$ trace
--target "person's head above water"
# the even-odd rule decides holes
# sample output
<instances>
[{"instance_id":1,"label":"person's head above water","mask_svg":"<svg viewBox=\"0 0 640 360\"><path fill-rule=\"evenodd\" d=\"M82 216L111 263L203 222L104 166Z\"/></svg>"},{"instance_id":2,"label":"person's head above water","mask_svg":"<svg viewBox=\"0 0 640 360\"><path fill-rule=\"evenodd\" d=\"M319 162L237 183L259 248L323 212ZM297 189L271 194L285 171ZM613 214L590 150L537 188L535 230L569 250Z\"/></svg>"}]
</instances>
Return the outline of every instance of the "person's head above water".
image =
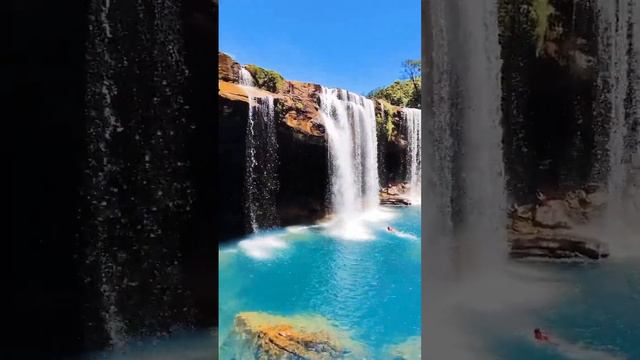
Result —
<instances>
[{"instance_id":1,"label":"person's head above water","mask_svg":"<svg viewBox=\"0 0 640 360\"><path fill-rule=\"evenodd\" d=\"M549 337L545 334L538 328L535 328L534 331L534 338L539 341L549 341Z\"/></svg>"}]
</instances>

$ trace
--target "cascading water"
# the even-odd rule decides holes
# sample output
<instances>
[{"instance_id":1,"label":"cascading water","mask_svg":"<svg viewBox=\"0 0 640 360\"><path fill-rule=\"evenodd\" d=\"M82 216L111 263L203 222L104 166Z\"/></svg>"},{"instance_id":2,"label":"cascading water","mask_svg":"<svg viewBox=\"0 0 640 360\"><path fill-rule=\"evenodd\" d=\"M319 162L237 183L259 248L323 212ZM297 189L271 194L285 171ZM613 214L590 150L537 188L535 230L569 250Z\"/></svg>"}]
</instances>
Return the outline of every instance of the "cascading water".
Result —
<instances>
[{"instance_id":1,"label":"cascading water","mask_svg":"<svg viewBox=\"0 0 640 360\"><path fill-rule=\"evenodd\" d=\"M427 15L430 19L426 38L427 54L424 101L427 120L424 126L425 198L429 199L425 208L427 239L450 243L433 246L449 253L460 266L485 268L500 262L506 257L506 201L502 143L501 113L500 52L498 37L497 2L490 0L460 0L455 2L447 1L430 1ZM457 249L452 253L450 245Z\"/></svg>"},{"instance_id":2,"label":"cascading water","mask_svg":"<svg viewBox=\"0 0 640 360\"><path fill-rule=\"evenodd\" d=\"M602 235L616 247L628 250L630 245L627 240L638 235L632 230L640 213L638 207L638 192L634 185L637 181L638 171L633 168L634 156L640 149L638 129L640 121L640 111L638 101L640 94L640 67L638 66L640 46L640 6L637 2L625 0L598 0L598 28L599 72L598 85L599 101L596 106L605 110L600 113L602 117L600 123L608 126L606 150L608 161L604 164L597 164L596 169L600 174L607 172L606 178L608 195L607 208L605 215L605 234ZM605 132L604 127L596 132ZM635 233L629 236L628 231Z\"/></svg>"},{"instance_id":3,"label":"cascading water","mask_svg":"<svg viewBox=\"0 0 640 360\"><path fill-rule=\"evenodd\" d=\"M426 320L423 329L423 358L471 358L465 345L467 322L459 316L459 312L490 308L503 303L499 286L503 277L503 265L507 257L505 180L503 166L501 114L500 51L498 36L497 0L431 0L423 7L425 22L423 41L423 105L425 120L422 124L424 179L422 184L425 201L422 207L424 240L422 258L425 265L423 272L423 316Z\"/></svg>"},{"instance_id":4,"label":"cascading water","mask_svg":"<svg viewBox=\"0 0 640 360\"><path fill-rule=\"evenodd\" d=\"M437 265L441 259L447 259L451 256L440 256L434 254L447 252L447 239L451 237L453 230L453 155L455 151L454 130L455 124L453 116L454 82L451 71L452 61L449 49L450 27L447 16L451 12L448 8L450 3L446 1L427 1L423 9L423 17L429 20L425 26L426 32L423 37L424 70L422 101L426 121L422 123L423 137L422 157L425 167L423 187L422 192L428 201L422 206L424 232L434 248L438 247L439 251L425 253L425 265L432 268L429 272L433 274L446 266Z\"/></svg>"},{"instance_id":5,"label":"cascading water","mask_svg":"<svg viewBox=\"0 0 640 360\"><path fill-rule=\"evenodd\" d=\"M146 3L114 0L92 0L89 6L89 32L86 55L87 69L86 111L87 127L87 163L83 193L87 204L81 213L83 218L82 245L86 257L84 279L90 299L86 306L87 329L85 342L91 347L103 346L107 343L115 347L126 345L131 337L162 335L183 325L188 327L193 314L188 294L182 285L181 244L184 224L191 208L193 190L188 180L189 164L186 159L185 139L193 126L185 118L184 93L187 74L182 51L180 5L170 1L154 0Z\"/></svg>"},{"instance_id":6,"label":"cascading water","mask_svg":"<svg viewBox=\"0 0 640 360\"><path fill-rule=\"evenodd\" d=\"M405 118L408 144L407 155L407 174L406 178L409 185L409 194L412 204L419 204L421 201L421 131L421 110L404 108L403 113Z\"/></svg>"},{"instance_id":7,"label":"cascading water","mask_svg":"<svg viewBox=\"0 0 640 360\"><path fill-rule=\"evenodd\" d=\"M331 198L333 210L339 220L349 221L364 211L374 209L379 205L379 185L375 110L373 101L358 95L339 89L331 89L323 88L320 96L321 114L324 122L328 142L331 177Z\"/></svg>"},{"instance_id":8,"label":"cascading water","mask_svg":"<svg viewBox=\"0 0 640 360\"><path fill-rule=\"evenodd\" d=\"M270 228L279 224L276 206L276 196L279 189L278 164L278 147L276 129L276 123L274 115L274 100L273 96L256 97L249 95L249 110L246 134L246 164L245 172L246 194L246 205L250 230L256 233L259 229Z\"/></svg>"},{"instance_id":9,"label":"cascading water","mask_svg":"<svg viewBox=\"0 0 640 360\"><path fill-rule=\"evenodd\" d=\"M253 78L251 74L246 68L242 67L241 66L239 73L239 81L240 85L245 86L253 87L255 84Z\"/></svg>"},{"instance_id":10,"label":"cascading water","mask_svg":"<svg viewBox=\"0 0 640 360\"><path fill-rule=\"evenodd\" d=\"M274 98L270 96L254 96L251 88L255 86L254 78L244 66L240 68L238 76L240 85L246 88L249 101L249 107L246 131L246 146L245 179L246 193L245 206L247 213L249 230L255 233L262 229L273 227L279 225L279 217L277 211L276 197L279 190L278 161L278 148L274 110Z\"/></svg>"},{"instance_id":11,"label":"cascading water","mask_svg":"<svg viewBox=\"0 0 640 360\"><path fill-rule=\"evenodd\" d=\"M498 2L494 0L463 0L460 5L463 42L466 55L459 72L460 88L462 95L461 113L462 141L460 145L462 171L460 175L463 196L462 215L462 229L466 232L464 241L469 247L470 261L478 260L480 266L486 267L502 262L506 255L506 200L503 155L502 150L500 59L500 48L498 38Z\"/></svg>"}]
</instances>

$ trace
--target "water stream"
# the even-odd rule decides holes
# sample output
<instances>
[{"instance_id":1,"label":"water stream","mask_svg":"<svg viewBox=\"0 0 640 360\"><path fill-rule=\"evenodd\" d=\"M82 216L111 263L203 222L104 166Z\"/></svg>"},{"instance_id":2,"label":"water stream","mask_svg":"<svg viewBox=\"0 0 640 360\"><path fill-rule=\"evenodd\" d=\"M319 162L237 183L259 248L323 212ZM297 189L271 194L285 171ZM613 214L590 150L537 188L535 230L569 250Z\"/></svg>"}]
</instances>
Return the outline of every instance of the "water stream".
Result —
<instances>
[{"instance_id":1,"label":"water stream","mask_svg":"<svg viewBox=\"0 0 640 360\"><path fill-rule=\"evenodd\" d=\"M245 175L246 197L245 201L248 217L248 227L253 232L275 226L279 223L277 210L276 197L279 190L278 161L278 146L276 130L276 122L274 114L274 98L270 96L257 97L249 94L249 113L247 118L246 143L245 154L246 152Z\"/></svg>"},{"instance_id":2,"label":"water stream","mask_svg":"<svg viewBox=\"0 0 640 360\"><path fill-rule=\"evenodd\" d=\"M608 138L605 149L608 159L607 163L598 164L597 171L607 174L606 179L608 196L603 235L617 253L628 251L632 247L640 250L640 243L637 239L637 219L640 215L640 210L637 205L637 184L638 171L634 169L634 157L640 149L639 125L640 121L640 112L638 97L640 97L640 69L638 62L640 47L640 6L637 2L624 0L610 1L601 0L596 2L598 13L598 46L599 52L598 107L605 110L598 113L602 118L600 123L607 126L595 130Z\"/></svg>"},{"instance_id":3,"label":"water stream","mask_svg":"<svg viewBox=\"0 0 640 360\"><path fill-rule=\"evenodd\" d=\"M422 175L421 152L422 139L421 134L421 110L415 109L404 108L403 111L406 123L407 139L408 143L407 156L406 161L408 165L406 178L409 185L409 196L412 204L421 204L421 179Z\"/></svg>"}]
</instances>

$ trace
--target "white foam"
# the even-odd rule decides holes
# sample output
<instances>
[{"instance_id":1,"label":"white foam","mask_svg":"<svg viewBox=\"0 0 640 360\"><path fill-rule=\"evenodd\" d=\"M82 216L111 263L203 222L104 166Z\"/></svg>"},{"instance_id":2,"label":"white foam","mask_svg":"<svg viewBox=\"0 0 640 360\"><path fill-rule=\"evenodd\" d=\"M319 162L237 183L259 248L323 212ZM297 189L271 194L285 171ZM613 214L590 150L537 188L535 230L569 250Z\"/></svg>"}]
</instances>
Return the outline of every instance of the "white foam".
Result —
<instances>
[{"instance_id":1,"label":"white foam","mask_svg":"<svg viewBox=\"0 0 640 360\"><path fill-rule=\"evenodd\" d=\"M286 231L290 233L297 234L299 234L305 232L309 229L309 226L288 226L290 227L286 227Z\"/></svg>"},{"instance_id":2,"label":"white foam","mask_svg":"<svg viewBox=\"0 0 640 360\"><path fill-rule=\"evenodd\" d=\"M398 212L394 209L382 207L374 207L362 213L360 219L370 223L373 223L392 220L398 216Z\"/></svg>"},{"instance_id":3,"label":"white foam","mask_svg":"<svg viewBox=\"0 0 640 360\"><path fill-rule=\"evenodd\" d=\"M415 235L410 233L399 231L395 231L394 234L399 237L412 240L419 240L419 238Z\"/></svg>"},{"instance_id":4,"label":"white foam","mask_svg":"<svg viewBox=\"0 0 640 360\"><path fill-rule=\"evenodd\" d=\"M250 257L261 260L270 259L274 257L278 251L287 248L287 243L278 237L273 235L269 235L267 236L259 236L249 239L243 240L238 243L238 248Z\"/></svg>"},{"instance_id":5,"label":"white foam","mask_svg":"<svg viewBox=\"0 0 640 360\"><path fill-rule=\"evenodd\" d=\"M398 213L392 209L380 207L373 207L368 210L347 218L343 217L335 217L321 224L326 230L327 235L340 240L355 241L370 241L376 238L373 230L379 227L380 223L388 224L388 221L396 217Z\"/></svg>"},{"instance_id":6,"label":"white foam","mask_svg":"<svg viewBox=\"0 0 640 360\"><path fill-rule=\"evenodd\" d=\"M342 240L355 241L367 241L375 239L375 238L370 228L360 219L354 219L350 221L340 218L339 219L335 219L324 224L326 233L332 237Z\"/></svg>"},{"instance_id":7,"label":"white foam","mask_svg":"<svg viewBox=\"0 0 640 360\"><path fill-rule=\"evenodd\" d=\"M552 346L560 353L569 359L582 360L622 360L626 358L606 352L598 350L591 349L581 344L573 344L563 340L552 339L551 343L547 344L543 343L539 346Z\"/></svg>"}]
</instances>

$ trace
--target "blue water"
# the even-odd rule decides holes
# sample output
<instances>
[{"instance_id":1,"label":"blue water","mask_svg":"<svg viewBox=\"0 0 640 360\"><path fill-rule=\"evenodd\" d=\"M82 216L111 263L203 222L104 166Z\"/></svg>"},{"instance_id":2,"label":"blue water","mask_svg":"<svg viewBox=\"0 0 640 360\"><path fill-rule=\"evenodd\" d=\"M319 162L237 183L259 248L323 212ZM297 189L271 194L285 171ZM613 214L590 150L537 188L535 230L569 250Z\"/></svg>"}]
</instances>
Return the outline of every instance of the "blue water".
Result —
<instances>
[{"instance_id":1,"label":"blue water","mask_svg":"<svg viewBox=\"0 0 640 360\"><path fill-rule=\"evenodd\" d=\"M513 334L503 334L492 344L497 358L530 360L545 359L640 359L640 264L637 260L618 262L612 260L597 264L540 264L539 266L551 271L557 287L563 291L563 296L535 310L532 314L536 325L547 331L558 345L540 345L531 340L531 329L514 329Z\"/></svg>"},{"instance_id":2,"label":"blue water","mask_svg":"<svg viewBox=\"0 0 640 360\"><path fill-rule=\"evenodd\" d=\"M257 234L219 250L219 323L221 344L231 328L235 314L244 311L259 311L282 316L315 314L325 317L340 329L350 332L354 339L366 345L376 358L380 357L384 346L401 343L412 337L420 335L421 317L420 210L414 207L391 210L395 217L391 219L366 223L366 227L374 235L372 239L362 241L346 240L330 235L329 229L321 227L280 229ZM385 230L389 224L399 232L391 233Z\"/></svg>"},{"instance_id":3,"label":"blue water","mask_svg":"<svg viewBox=\"0 0 640 360\"><path fill-rule=\"evenodd\" d=\"M210 360L215 358L216 354L215 348L217 343L216 334L214 330L197 332L187 331L163 338L154 338L134 340L130 339L126 345L120 348L94 352L79 357L80 360L173 360L177 359L186 360Z\"/></svg>"}]
</instances>

